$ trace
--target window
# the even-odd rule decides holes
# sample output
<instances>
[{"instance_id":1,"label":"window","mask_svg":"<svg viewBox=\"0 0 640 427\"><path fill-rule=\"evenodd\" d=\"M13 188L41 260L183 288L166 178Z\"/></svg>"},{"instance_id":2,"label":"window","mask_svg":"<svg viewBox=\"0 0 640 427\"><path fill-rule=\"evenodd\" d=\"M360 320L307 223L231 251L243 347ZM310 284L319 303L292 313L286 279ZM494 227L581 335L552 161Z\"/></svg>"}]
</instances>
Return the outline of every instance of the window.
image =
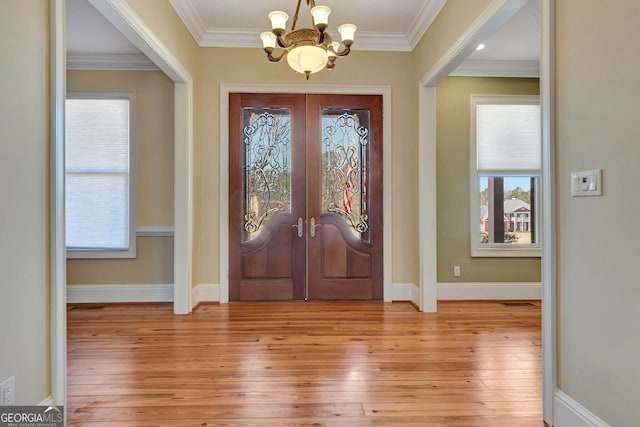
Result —
<instances>
[{"instance_id":1,"label":"window","mask_svg":"<svg viewBox=\"0 0 640 427\"><path fill-rule=\"evenodd\" d=\"M541 168L541 150L540 105L538 96L489 96L471 95L471 254L476 257L540 257L539 232L539 195Z\"/></svg>"},{"instance_id":2,"label":"window","mask_svg":"<svg viewBox=\"0 0 640 427\"><path fill-rule=\"evenodd\" d=\"M135 94L131 92L71 92L67 94L66 107L65 169L66 185L66 237L67 255L71 258L135 258L135 139L134 135L135 111Z\"/></svg>"}]
</instances>

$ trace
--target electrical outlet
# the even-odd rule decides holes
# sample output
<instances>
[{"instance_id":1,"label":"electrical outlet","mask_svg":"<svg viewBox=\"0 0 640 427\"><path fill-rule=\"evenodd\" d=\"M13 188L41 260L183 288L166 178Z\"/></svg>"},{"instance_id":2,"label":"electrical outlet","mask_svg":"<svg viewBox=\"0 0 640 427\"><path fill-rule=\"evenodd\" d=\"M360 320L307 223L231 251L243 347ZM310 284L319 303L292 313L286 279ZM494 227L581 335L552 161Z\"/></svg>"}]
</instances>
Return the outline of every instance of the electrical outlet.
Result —
<instances>
[{"instance_id":1,"label":"electrical outlet","mask_svg":"<svg viewBox=\"0 0 640 427\"><path fill-rule=\"evenodd\" d=\"M460 277L461 275L461 271L460 266L456 265L454 265L453 268L453 273L454 277Z\"/></svg>"},{"instance_id":2,"label":"electrical outlet","mask_svg":"<svg viewBox=\"0 0 640 427\"><path fill-rule=\"evenodd\" d=\"M12 376L0 384L0 405L4 406L15 405L15 377Z\"/></svg>"}]
</instances>

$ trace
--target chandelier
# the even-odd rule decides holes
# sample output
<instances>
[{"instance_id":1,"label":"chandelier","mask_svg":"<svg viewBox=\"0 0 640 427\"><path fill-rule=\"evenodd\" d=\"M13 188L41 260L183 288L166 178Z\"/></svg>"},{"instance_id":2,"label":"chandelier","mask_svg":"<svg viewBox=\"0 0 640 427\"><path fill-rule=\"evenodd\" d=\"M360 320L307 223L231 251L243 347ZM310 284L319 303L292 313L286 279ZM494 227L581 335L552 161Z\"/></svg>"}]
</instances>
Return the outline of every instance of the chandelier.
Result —
<instances>
[{"instance_id":1,"label":"chandelier","mask_svg":"<svg viewBox=\"0 0 640 427\"><path fill-rule=\"evenodd\" d=\"M294 71L304 74L308 80L310 75L326 68L332 70L335 66L335 61L338 56L345 56L349 54L357 27L352 24L343 24L337 28L342 40L343 48L341 49L340 43L333 41L331 37L326 31L328 24L328 19L331 9L323 5L315 6L315 0L306 0L312 16L313 28L307 28L295 29L302 0L298 0L292 24L291 30L286 33L286 23L289 17L287 13L280 11L273 11L268 14L272 27L271 32L263 32L260 36L263 46L268 58L271 62L278 62L286 57L289 65ZM279 56L273 56L276 45L283 50Z\"/></svg>"}]
</instances>

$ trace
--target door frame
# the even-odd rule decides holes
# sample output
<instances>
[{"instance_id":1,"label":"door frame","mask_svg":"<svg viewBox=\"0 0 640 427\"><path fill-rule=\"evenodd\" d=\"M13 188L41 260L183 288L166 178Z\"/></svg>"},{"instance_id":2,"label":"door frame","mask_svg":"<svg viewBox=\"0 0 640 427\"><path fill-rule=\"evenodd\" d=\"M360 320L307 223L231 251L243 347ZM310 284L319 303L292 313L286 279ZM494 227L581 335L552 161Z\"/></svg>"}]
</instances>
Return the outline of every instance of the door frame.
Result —
<instances>
[{"instance_id":1,"label":"door frame","mask_svg":"<svg viewBox=\"0 0 640 427\"><path fill-rule=\"evenodd\" d=\"M383 95L383 223L392 224L392 204L391 109L391 86L301 85L268 85L246 84L220 84L220 160L219 171L220 175L219 208L220 213L219 224L219 235L220 303L229 303L229 226L229 189L229 94L235 92L268 93L323 94ZM392 293L393 289L392 280L392 225L383 228L383 301L388 302L392 301Z\"/></svg>"},{"instance_id":2,"label":"door frame","mask_svg":"<svg viewBox=\"0 0 640 427\"><path fill-rule=\"evenodd\" d=\"M524 0L493 0L485 10L447 50L421 79L419 85L419 212L423 220L420 224L419 236L420 264L420 302L422 311L435 312L437 308L437 295L438 291L436 258L437 254L436 203L436 85L446 77L474 50L476 45L508 19L523 4ZM556 214L555 201L556 197L554 103L555 74L554 49L555 0L540 0L540 96L541 108L542 164L541 233L542 239L542 329L543 381L543 419L551 426L554 420L554 394L557 389L557 353L556 340L557 332L556 271Z\"/></svg>"},{"instance_id":3,"label":"door frame","mask_svg":"<svg viewBox=\"0 0 640 427\"><path fill-rule=\"evenodd\" d=\"M174 244L173 259L174 273L173 296L174 314L189 314L193 308L192 294L193 280L193 233L194 211L193 179L194 162L193 158L194 146L194 111L193 107L194 99L193 78L187 69L140 18L125 0L88 0L91 4L135 46L155 64L174 84L174 177L173 181L174 191Z\"/></svg>"},{"instance_id":4,"label":"door frame","mask_svg":"<svg viewBox=\"0 0 640 427\"><path fill-rule=\"evenodd\" d=\"M189 72L124 0L89 0L93 6L164 72L174 83L174 258L174 314L186 314L192 312L193 187L193 79ZM49 212L50 234L50 276L51 298L50 328L51 332L50 349L51 360L50 365L51 397L46 399L43 404L52 402L62 407L66 404L67 375L66 338L66 305L67 301L64 190L64 119L66 91L66 0L53 0L49 6L50 80L50 194L51 206Z\"/></svg>"}]
</instances>

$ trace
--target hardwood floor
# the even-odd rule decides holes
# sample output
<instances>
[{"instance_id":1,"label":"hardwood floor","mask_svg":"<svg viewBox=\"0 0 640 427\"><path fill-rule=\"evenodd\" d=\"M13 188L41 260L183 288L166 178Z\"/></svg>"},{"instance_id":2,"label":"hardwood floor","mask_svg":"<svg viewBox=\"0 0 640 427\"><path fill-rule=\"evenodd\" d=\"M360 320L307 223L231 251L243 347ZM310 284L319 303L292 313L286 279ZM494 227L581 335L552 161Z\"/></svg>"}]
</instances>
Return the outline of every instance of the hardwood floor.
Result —
<instances>
[{"instance_id":1,"label":"hardwood floor","mask_svg":"<svg viewBox=\"0 0 640 427\"><path fill-rule=\"evenodd\" d=\"M200 306L189 316L174 316L170 304L134 305L70 306L68 312L68 399L67 408L68 426L251 426L269 427L454 426L542 426L542 381L540 304L508 307L496 302L440 302L438 314L418 313L410 303L297 302L293 303L239 303Z\"/></svg>"}]
</instances>

